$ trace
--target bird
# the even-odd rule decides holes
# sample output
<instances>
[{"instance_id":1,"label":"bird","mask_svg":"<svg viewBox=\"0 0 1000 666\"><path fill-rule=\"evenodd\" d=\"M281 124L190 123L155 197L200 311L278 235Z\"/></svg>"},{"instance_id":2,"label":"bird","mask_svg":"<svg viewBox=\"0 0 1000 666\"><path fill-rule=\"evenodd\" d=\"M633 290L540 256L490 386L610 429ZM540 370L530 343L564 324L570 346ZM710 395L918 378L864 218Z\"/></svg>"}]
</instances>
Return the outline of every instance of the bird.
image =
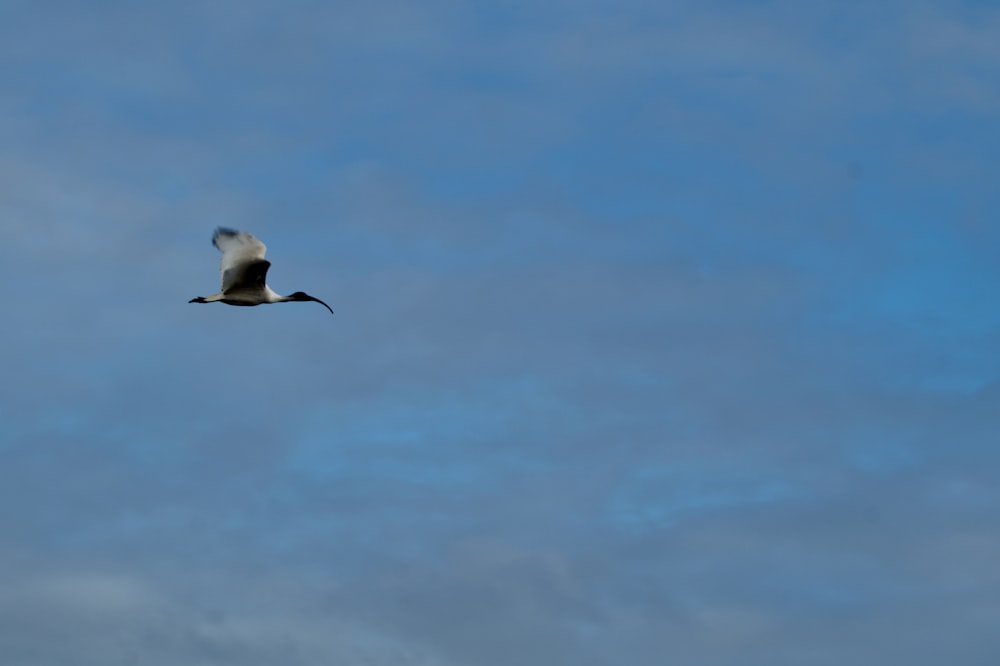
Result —
<instances>
[{"instance_id":1,"label":"bird","mask_svg":"<svg viewBox=\"0 0 1000 666\"><path fill-rule=\"evenodd\" d=\"M253 306L270 303L315 301L323 305L333 314L332 308L321 300L300 291L283 297L266 285L266 275L271 263L265 259L266 245L249 233L219 226L213 233L212 243L222 253L221 262L221 291L206 297L198 297L191 299L188 303L206 303L221 302L229 305L242 306Z\"/></svg>"}]
</instances>

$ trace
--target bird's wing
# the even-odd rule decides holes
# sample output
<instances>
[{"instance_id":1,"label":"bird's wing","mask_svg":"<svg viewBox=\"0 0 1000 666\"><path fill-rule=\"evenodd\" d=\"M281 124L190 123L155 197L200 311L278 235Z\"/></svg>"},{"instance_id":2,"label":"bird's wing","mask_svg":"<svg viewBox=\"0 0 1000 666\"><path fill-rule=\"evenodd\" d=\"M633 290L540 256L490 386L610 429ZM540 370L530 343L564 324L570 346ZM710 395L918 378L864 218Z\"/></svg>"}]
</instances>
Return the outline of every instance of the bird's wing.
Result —
<instances>
[{"instance_id":1,"label":"bird's wing","mask_svg":"<svg viewBox=\"0 0 1000 666\"><path fill-rule=\"evenodd\" d=\"M271 262L265 260L258 260L239 264L225 271L222 275L223 293L231 293L237 291L254 291L263 290L266 284L266 275Z\"/></svg>"},{"instance_id":2,"label":"bird's wing","mask_svg":"<svg viewBox=\"0 0 1000 666\"><path fill-rule=\"evenodd\" d=\"M222 253L220 268L223 292L240 287L263 287L270 262L264 260L266 245L248 233L220 227L213 234L213 243Z\"/></svg>"}]
</instances>

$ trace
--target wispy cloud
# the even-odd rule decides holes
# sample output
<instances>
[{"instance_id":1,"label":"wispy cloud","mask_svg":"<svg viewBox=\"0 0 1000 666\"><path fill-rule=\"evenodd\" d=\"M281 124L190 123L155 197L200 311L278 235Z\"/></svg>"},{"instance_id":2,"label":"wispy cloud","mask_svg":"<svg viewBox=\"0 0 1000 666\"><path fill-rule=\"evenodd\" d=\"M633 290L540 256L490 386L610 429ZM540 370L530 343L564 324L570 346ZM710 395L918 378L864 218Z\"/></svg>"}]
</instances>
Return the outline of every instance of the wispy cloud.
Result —
<instances>
[{"instance_id":1,"label":"wispy cloud","mask_svg":"<svg viewBox=\"0 0 1000 666\"><path fill-rule=\"evenodd\" d=\"M148 8L15 5L2 10L0 56L20 64L1 75L0 264L8 294L0 346L6 380L0 389L0 588L0 658L10 663L152 664L657 664L940 663L989 664L996 651L996 432L995 203L995 10L974 3L870 6L712 3L388 4L295 2L283 8L219 1ZM336 318L293 304L251 308L187 305L219 282L210 233L217 224L247 229L267 242L274 287L315 293L335 306Z\"/></svg>"}]
</instances>

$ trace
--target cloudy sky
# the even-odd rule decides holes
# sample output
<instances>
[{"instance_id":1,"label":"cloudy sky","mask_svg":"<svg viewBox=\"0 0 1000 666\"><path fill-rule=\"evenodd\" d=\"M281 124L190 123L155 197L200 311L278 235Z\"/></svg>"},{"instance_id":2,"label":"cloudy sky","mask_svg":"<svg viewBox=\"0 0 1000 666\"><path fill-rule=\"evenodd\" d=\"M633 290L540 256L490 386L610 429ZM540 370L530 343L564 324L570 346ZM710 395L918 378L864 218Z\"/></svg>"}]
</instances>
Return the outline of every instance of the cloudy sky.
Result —
<instances>
[{"instance_id":1,"label":"cloudy sky","mask_svg":"<svg viewBox=\"0 0 1000 666\"><path fill-rule=\"evenodd\" d=\"M14 666L323 666L605 666L994 665L1000 653L1000 306L1000 194L1000 7L983 1L771 2L640 0L388 1L5 2L0 3L0 270L5 285L0 370L0 662ZM283 294L302 289L331 303L238 308L187 303L218 290L218 254L209 241L218 225L248 230L269 244L270 285Z\"/></svg>"}]
</instances>

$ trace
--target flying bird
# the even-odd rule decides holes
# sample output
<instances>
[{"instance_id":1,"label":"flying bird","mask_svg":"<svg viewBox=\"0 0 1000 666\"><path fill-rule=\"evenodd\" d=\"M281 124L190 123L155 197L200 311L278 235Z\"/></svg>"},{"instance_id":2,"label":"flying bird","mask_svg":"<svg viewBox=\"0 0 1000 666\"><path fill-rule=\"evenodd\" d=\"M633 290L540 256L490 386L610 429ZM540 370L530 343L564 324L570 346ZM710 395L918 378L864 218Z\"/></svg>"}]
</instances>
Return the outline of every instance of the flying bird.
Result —
<instances>
[{"instance_id":1,"label":"flying bird","mask_svg":"<svg viewBox=\"0 0 1000 666\"><path fill-rule=\"evenodd\" d=\"M333 315L333 310L324 302L303 292L296 292L284 297L269 288L265 281L270 262L264 259L266 247L260 240L248 233L227 228L219 227L214 232L212 242L221 253L221 291L210 296L193 298L189 303L205 303L220 302L231 305L242 306L255 306L259 304L301 301L314 301L324 305Z\"/></svg>"}]
</instances>

